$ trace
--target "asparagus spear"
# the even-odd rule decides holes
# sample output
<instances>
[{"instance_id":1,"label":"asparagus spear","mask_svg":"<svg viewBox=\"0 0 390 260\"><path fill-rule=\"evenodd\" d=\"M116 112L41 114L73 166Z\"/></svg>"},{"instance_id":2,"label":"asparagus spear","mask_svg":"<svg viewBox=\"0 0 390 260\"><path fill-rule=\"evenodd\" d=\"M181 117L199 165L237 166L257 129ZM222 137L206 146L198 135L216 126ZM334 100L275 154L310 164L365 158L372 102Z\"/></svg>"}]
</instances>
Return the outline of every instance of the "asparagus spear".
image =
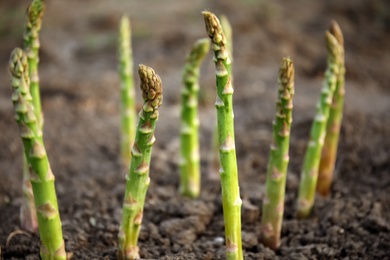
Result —
<instances>
[{"instance_id":1,"label":"asparagus spear","mask_svg":"<svg viewBox=\"0 0 390 260\"><path fill-rule=\"evenodd\" d=\"M134 142L136 121L135 102L133 71L133 64L131 44L131 37L130 22L128 16L123 16L120 23L119 44L119 71L121 82L121 155L123 163L127 166L130 164L131 158L131 148Z\"/></svg>"},{"instance_id":2,"label":"asparagus spear","mask_svg":"<svg viewBox=\"0 0 390 260\"><path fill-rule=\"evenodd\" d=\"M227 42L218 18L212 12L204 11L202 13L204 17L207 32L212 41L212 46L214 53L214 61L216 65L216 78L217 94L216 103L220 150L220 169L222 192L222 200L224 215L227 259L243 259L241 236L241 207L242 203L239 192L238 175L236 156L234 130L233 101L232 97L234 93L231 82L231 62L227 48Z\"/></svg>"},{"instance_id":3,"label":"asparagus spear","mask_svg":"<svg viewBox=\"0 0 390 260\"><path fill-rule=\"evenodd\" d=\"M182 102L181 119L182 123L181 136L181 153L180 176L180 193L185 196L195 198L199 196L200 188L200 172L199 149L199 139L198 134L199 122L197 110L198 106L198 98L199 86L198 82L200 66L202 61L208 52L210 47L209 39L205 38L197 41L192 48L191 52L187 57L183 75L183 81L184 87L182 91Z\"/></svg>"},{"instance_id":4,"label":"asparagus spear","mask_svg":"<svg viewBox=\"0 0 390 260\"><path fill-rule=\"evenodd\" d=\"M141 81L140 87L141 87L144 104L139 114L139 120L136 132L135 142L132 149L132 157L129 172L126 178L126 189L124 199L122 218L119 234L119 244L118 259L135 259L139 258L139 249L137 245L143 214L144 203L147 190L150 182L149 173L149 168L152 149L152 146L155 141L154 132L159 113L158 110L162 103L162 85L160 77L155 73L153 69L144 65L139 65L138 73Z\"/></svg>"},{"instance_id":5,"label":"asparagus spear","mask_svg":"<svg viewBox=\"0 0 390 260\"><path fill-rule=\"evenodd\" d=\"M316 114L312 126L310 136L310 140L306 151L303 168L301 176L298 199L298 217L305 218L310 215L313 205L315 197L315 191L317 183L319 164L322 150L326 133L326 126L333 97L336 86L337 79L339 71L339 66L340 48L336 38L327 30L326 35L327 48L328 50L327 69L325 75L325 81L322 88L321 97L316 109Z\"/></svg>"},{"instance_id":6,"label":"asparagus spear","mask_svg":"<svg viewBox=\"0 0 390 260\"><path fill-rule=\"evenodd\" d=\"M337 23L333 20L329 31L336 39L339 45L339 54L340 56L338 60L339 73L337 77L336 89L334 94L332 103L329 114L329 118L327 124L327 131L324 143L324 147L322 152L319 169L319 179L317 185L317 191L321 196L326 196L329 192L333 177L337 152L341 124L343 115L344 97L345 93L344 82L345 75L344 54L344 43L342 31Z\"/></svg>"},{"instance_id":7,"label":"asparagus spear","mask_svg":"<svg viewBox=\"0 0 390 260\"><path fill-rule=\"evenodd\" d=\"M42 19L45 9L45 3L41 0L33 0L27 10L27 17L28 19L24 34L24 51L26 52L28 60L30 79L30 91L32 98L32 102L34 107L34 111L38 122L41 127L43 123L39 84L39 76L38 72L39 54L40 43L39 38L39 33L41 29Z\"/></svg>"},{"instance_id":8,"label":"asparagus spear","mask_svg":"<svg viewBox=\"0 0 390 260\"><path fill-rule=\"evenodd\" d=\"M24 34L24 49L28 57L30 81L30 91L35 114L38 123L42 128L43 121L41 109L38 69L39 57L39 53L38 55L40 45L38 36L41 28L42 18L45 10L45 6L42 0L33 0L27 10L27 22ZM36 212L35 211L34 198L29 178L29 166L26 158L24 156L23 161L23 182L22 187L24 196L20 211L20 219L22 228L31 232L36 232L38 227Z\"/></svg>"},{"instance_id":9,"label":"asparagus spear","mask_svg":"<svg viewBox=\"0 0 390 260\"><path fill-rule=\"evenodd\" d=\"M38 220L40 238L42 243L40 253L42 259L54 259L62 260L66 259L65 247L62 235L61 223L58 209L56 193L54 183L54 176L51 170L44 145L41 128L36 117L29 88L29 78L27 57L20 48L16 48L11 55L10 62L10 73L13 93L12 94L12 100L14 104L15 113L15 117L20 129L24 147L25 154L30 168L30 180L33 190Z\"/></svg>"},{"instance_id":10,"label":"asparagus spear","mask_svg":"<svg viewBox=\"0 0 390 260\"><path fill-rule=\"evenodd\" d=\"M289 160L289 150L290 132L292 120L292 112L293 104L292 100L294 93L294 69L292 61L288 58L284 58L280 67L278 83L279 85L278 98L276 104L276 108L277 112L275 121L273 123L273 140L267 172L266 187L266 195L263 204L262 227L262 240L265 245L273 249L279 248L280 242L280 238L284 209L284 202L286 177Z\"/></svg>"},{"instance_id":11,"label":"asparagus spear","mask_svg":"<svg viewBox=\"0 0 390 260\"><path fill-rule=\"evenodd\" d=\"M214 174L218 173L220 167L219 160L219 152L218 131L218 126L216 125L213 132L212 139L212 146L211 151L212 151L210 159L210 173L214 175ZM226 44L228 52L229 52L231 61L233 62L233 50L232 29L231 24L225 15L221 15L220 18L220 23L226 39ZM231 78L231 82L233 86L233 73L232 72L230 76ZM232 63L231 66L231 72L232 70Z\"/></svg>"}]
</instances>

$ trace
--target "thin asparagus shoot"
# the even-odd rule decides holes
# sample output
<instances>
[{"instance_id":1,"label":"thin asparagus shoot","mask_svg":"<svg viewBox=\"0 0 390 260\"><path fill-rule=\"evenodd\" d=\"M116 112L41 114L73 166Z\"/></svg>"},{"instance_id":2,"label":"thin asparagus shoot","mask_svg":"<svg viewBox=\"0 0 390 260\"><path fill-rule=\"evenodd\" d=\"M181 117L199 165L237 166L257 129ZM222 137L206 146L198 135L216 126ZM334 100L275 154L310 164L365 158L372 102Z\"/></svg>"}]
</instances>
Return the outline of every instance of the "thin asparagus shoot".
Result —
<instances>
[{"instance_id":1,"label":"thin asparagus shoot","mask_svg":"<svg viewBox=\"0 0 390 260\"><path fill-rule=\"evenodd\" d=\"M40 93L39 78L38 70L40 41L39 40L39 33L41 29L42 20L44 13L45 9L45 5L43 0L33 0L27 10L27 19L28 19L24 34L24 50L27 55L30 79L30 92L33 100L32 101L34 108L34 112L38 121L39 125L42 127L43 122Z\"/></svg>"},{"instance_id":2,"label":"thin asparagus shoot","mask_svg":"<svg viewBox=\"0 0 390 260\"><path fill-rule=\"evenodd\" d=\"M339 72L337 79L336 87L329 114L329 118L327 124L327 130L320 162L319 171L319 175L317 185L317 192L323 196L327 196L329 192L333 178L333 174L336 160L341 124L343 115L343 111L345 90L344 83L345 81L344 42L342 31L337 23L333 20L329 31L336 39L339 45L340 50L339 54L340 56L338 60Z\"/></svg>"},{"instance_id":3,"label":"thin asparagus shoot","mask_svg":"<svg viewBox=\"0 0 390 260\"><path fill-rule=\"evenodd\" d=\"M35 115L40 126L42 129L43 120L41 106L39 84L38 66L39 60L39 49L40 45L39 38L39 34L41 27L43 14L45 10L45 6L42 0L33 0L27 10L27 22L24 34L24 49L27 54L29 67L30 83L30 92L33 100L32 101L34 108ZM30 182L28 161L23 154L23 181L22 188L24 196L20 210L20 219L22 228L31 232L36 232L38 228L38 224L37 219L34 202L34 198Z\"/></svg>"},{"instance_id":4,"label":"thin asparagus shoot","mask_svg":"<svg viewBox=\"0 0 390 260\"><path fill-rule=\"evenodd\" d=\"M181 144L180 177L180 193L184 196L195 198L199 196L200 190L200 172L199 139L199 127L198 110L199 74L201 63L208 52L210 47L209 39L205 38L195 42L190 53L187 57L183 75L183 83L184 87L181 94L182 98L181 115L181 121L182 123L180 136Z\"/></svg>"},{"instance_id":5,"label":"thin asparagus shoot","mask_svg":"<svg viewBox=\"0 0 390 260\"><path fill-rule=\"evenodd\" d=\"M12 52L9 64L10 66L10 73L12 88L12 100L14 105L15 117L20 129L26 158L30 168L30 180L33 190L38 222L40 238L42 243L40 253L42 259L66 260L66 256L61 224L57 203L57 199L54 182L55 179L50 166L44 145L41 128L34 112L34 108L32 102L32 97L29 91L29 85L28 60L26 55L19 47Z\"/></svg>"},{"instance_id":6,"label":"thin asparagus shoot","mask_svg":"<svg viewBox=\"0 0 390 260\"><path fill-rule=\"evenodd\" d=\"M322 88L321 97L319 103L317 104L315 117L311 129L310 138L304 159L303 168L301 175L298 198L298 218L306 218L310 216L314 202L321 154L326 133L326 128L333 97L336 87L339 70L339 66L340 48L337 40L328 30L326 33L326 40L328 52L327 65L327 69L325 75L325 80Z\"/></svg>"},{"instance_id":7,"label":"thin asparagus shoot","mask_svg":"<svg viewBox=\"0 0 390 260\"><path fill-rule=\"evenodd\" d=\"M217 175L218 172L220 167L219 160L219 147L218 132L218 128L217 124L216 124L212 134L212 140L211 155L209 165L210 172L211 178L215 178L214 177L213 175ZM231 65L230 63L231 70L232 71L233 55L233 41L232 37L233 33L232 27L228 19L225 15L221 15L220 18L220 23L226 39L226 44L228 52L230 55ZM230 79L231 77L231 83L233 86L233 73L231 72Z\"/></svg>"},{"instance_id":8,"label":"thin asparagus shoot","mask_svg":"<svg viewBox=\"0 0 390 260\"><path fill-rule=\"evenodd\" d=\"M278 98L276 104L276 117L273 123L273 128L271 149L267 172L266 185L266 194L263 202L262 225L262 240L263 244L275 250L279 247L284 208L284 202L287 170L289 161L289 151L290 133L292 121L292 116L294 88L294 69L292 61L288 58L284 58L281 64L278 81L279 88L278 93Z\"/></svg>"},{"instance_id":9,"label":"thin asparagus shoot","mask_svg":"<svg viewBox=\"0 0 390 260\"><path fill-rule=\"evenodd\" d=\"M225 226L226 248L226 253L227 259L243 259L241 236L241 209L242 201L240 197L235 145L233 106L233 90L231 82L231 62L227 47L227 42L218 18L212 12L204 11L202 13L204 17L207 32L212 42L212 48L214 52L214 60L216 67L216 80L217 92L216 103L219 138L220 164L221 166L220 171L222 191L222 200Z\"/></svg>"},{"instance_id":10,"label":"thin asparagus shoot","mask_svg":"<svg viewBox=\"0 0 390 260\"><path fill-rule=\"evenodd\" d=\"M146 193L150 182L149 173L150 162L152 150L152 146L155 142L154 131L159 114L158 110L162 103L162 85L160 77L155 73L153 69L144 65L139 65L138 73L141 81L140 87L142 91L142 95L144 102L143 106L139 114L139 120L134 144L132 150L132 157L129 172L126 178L126 189L124 198L122 218L119 234L119 242L118 259L139 259L139 249L137 245L143 215L143 211Z\"/></svg>"},{"instance_id":11,"label":"thin asparagus shoot","mask_svg":"<svg viewBox=\"0 0 390 260\"><path fill-rule=\"evenodd\" d=\"M120 23L119 36L119 46L118 50L119 56L119 69L121 88L120 86L121 108L121 142L120 146L122 162L127 167L129 166L131 159L131 149L134 141L135 135L136 119L135 96L133 73L133 61L131 43L131 31L129 18L127 16L123 16Z\"/></svg>"}]
</instances>

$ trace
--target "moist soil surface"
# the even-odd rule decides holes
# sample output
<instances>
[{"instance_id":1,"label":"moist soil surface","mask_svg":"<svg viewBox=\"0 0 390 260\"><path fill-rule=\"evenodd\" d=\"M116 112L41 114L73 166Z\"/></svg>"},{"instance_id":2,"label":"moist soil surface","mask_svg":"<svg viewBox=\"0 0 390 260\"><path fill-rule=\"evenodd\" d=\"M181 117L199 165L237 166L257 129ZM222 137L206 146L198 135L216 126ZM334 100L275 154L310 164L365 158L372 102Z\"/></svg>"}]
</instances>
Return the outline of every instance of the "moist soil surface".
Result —
<instances>
[{"instance_id":1,"label":"moist soil surface","mask_svg":"<svg viewBox=\"0 0 390 260\"><path fill-rule=\"evenodd\" d=\"M250 1L138 1L70 0L66 1L48 1L41 36L41 58L40 73L45 124L44 139L53 171L56 176L56 185L66 248L72 259L115 259L119 224L125 184L126 167L122 167L119 156L119 80L117 75L116 44L118 22L122 14L129 14L132 21L135 64L142 63L152 66L162 78L164 89L164 102L160 112L150 172L151 183L148 190L139 242L141 257L145 259L225 259L224 229L219 178L209 167L211 135L215 124L215 108L214 65L209 54L202 68L200 103L200 131L202 190L200 198L193 200L179 197L178 186L181 69L186 54L195 40L206 35L200 11L206 9L229 16L234 32L235 128L240 187L242 200L242 230L245 259L390 259L390 101L389 82L390 10L387 1ZM295 218L299 176L326 63L326 52L323 33L332 19L337 20L345 33L347 74L346 83L346 102L334 182L328 198L317 197L312 216L304 221ZM21 202L22 150L18 127L14 121L9 80L5 69L11 49L21 45L25 9L29 1L0 1L0 64L0 171L0 259L39 259L39 235L20 230L19 211ZM276 95L276 81L279 61L288 54L294 61L296 70L294 110L281 247L275 252L259 244L261 211Z\"/></svg>"}]
</instances>

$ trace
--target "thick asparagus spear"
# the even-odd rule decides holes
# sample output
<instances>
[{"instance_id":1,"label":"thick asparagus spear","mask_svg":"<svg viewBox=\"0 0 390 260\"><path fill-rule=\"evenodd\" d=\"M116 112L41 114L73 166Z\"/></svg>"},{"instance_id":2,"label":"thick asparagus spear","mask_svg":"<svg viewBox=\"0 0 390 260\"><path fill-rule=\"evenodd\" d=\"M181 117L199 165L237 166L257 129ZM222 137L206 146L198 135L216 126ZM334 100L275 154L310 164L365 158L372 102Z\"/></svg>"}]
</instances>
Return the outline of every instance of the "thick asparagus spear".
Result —
<instances>
[{"instance_id":1,"label":"thick asparagus spear","mask_svg":"<svg viewBox=\"0 0 390 260\"><path fill-rule=\"evenodd\" d=\"M262 227L262 240L265 245L273 249L279 248L282 222L283 218L286 177L289 160L289 152L290 132L292 120L292 115L294 88L294 69L292 61L288 58L284 58L280 67L278 83L279 85L278 97L276 105L277 114L273 126L273 138L269 162L267 171L266 188L266 194L263 204Z\"/></svg>"},{"instance_id":2,"label":"thick asparagus spear","mask_svg":"<svg viewBox=\"0 0 390 260\"><path fill-rule=\"evenodd\" d=\"M215 177L213 175L217 175L218 172L220 167L219 160L219 149L218 130L218 126L216 125L213 132L212 137L212 144L211 151L212 151L210 159L210 165L209 165L211 177L211 178ZM232 37L233 31L231 25L229 21L225 15L221 15L220 18L220 23L222 27L223 33L225 34L227 50L230 55L231 65L230 63L231 70L231 74L230 76L232 86L233 84L233 74L232 70L233 64L232 66L233 60L233 41Z\"/></svg>"},{"instance_id":3,"label":"thick asparagus spear","mask_svg":"<svg viewBox=\"0 0 390 260\"><path fill-rule=\"evenodd\" d=\"M216 65L216 76L217 94L216 103L220 150L220 169L222 192L222 199L224 215L227 259L243 259L241 236L241 207L242 203L239 191L238 174L236 156L234 130L233 101L232 97L234 92L231 83L231 62L226 44L226 39L219 21L215 15L205 10L203 14L206 26L206 30L212 41L212 46L214 53L214 61Z\"/></svg>"},{"instance_id":4,"label":"thick asparagus spear","mask_svg":"<svg viewBox=\"0 0 390 260\"><path fill-rule=\"evenodd\" d=\"M336 87L332 103L329 114L329 118L327 124L327 130L320 162L319 170L319 174L317 186L317 191L320 195L325 196L328 194L331 186L336 161L338 144L343 113L344 100L345 90L344 86L345 76L344 53L344 43L342 31L337 23L333 20L329 31L336 39L339 45L340 50L339 54L340 56L338 60L339 72L337 79Z\"/></svg>"},{"instance_id":5,"label":"thick asparagus spear","mask_svg":"<svg viewBox=\"0 0 390 260\"><path fill-rule=\"evenodd\" d=\"M131 158L131 148L134 142L136 122L135 101L135 96L133 74L133 63L131 43L131 35L130 22L127 16L123 16L121 20L119 34L119 71L121 83L121 143L120 147L122 160L126 167L130 164Z\"/></svg>"},{"instance_id":6,"label":"thick asparagus spear","mask_svg":"<svg viewBox=\"0 0 390 260\"><path fill-rule=\"evenodd\" d=\"M139 120L134 144L132 150L132 157L129 172L126 178L126 189L124 199L122 218L119 234L119 244L118 259L135 259L139 258L139 250L137 243L143 215L143 211L146 193L150 182L149 173L149 168L152 149L152 146L155 141L154 132L159 113L158 110L162 102L162 85L160 77L155 73L153 69L144 65L139 65L138 73L141 81L140 87L141 87L144 104L139 114Z\"/></svg>"},{"instance_id":7,"label":"thick asparagus spear","mask_svg":"<svg viewBox=\"0 0 390 260\"><path fill-rule=\"evenodd\" d=\"M192 48L191 52L187 57L183 75L183 81L184 87L182 91L182 97L181 120L182 124L181 131L181 151L180 174L180 193L185 196L195 198L199 196L200 188L200 171L199 148L199 136L198 102L199 82L198 84L200 66L202 61L208 52L210 47L209 39L205 38L197 41Z\"/></svg>"},{"instance_id":8,"label":"thick asparagus spear","mask_svg":"<svg viewBox=\"0 0 390 260\"><path fill-rule=\"evenodd\" d=\"M27 10L27 22L24 34L24 49L28 57L30 81L30 92L33 100L32 101L36 118L40 127L42 127L43 121L41 109L38 68L39 58L39 54L38 54L40 45L39 38L39 32L41 28L42 18L45 10L45 6L42 0L33 0ZM23 182L22 187L24 196L20 211L21 227L31 232L36 232L38 227L36 212L35 211L34 198L29 176L29 168L27 160L23 154Z\"/></svg>"},{"instance_id":9,"label":"thick asparagus spear","mask_svg":"<svg viewBox=\"0 0 390 260\"><path fill-rule=\"evenodd\" d=\"M10 73L13 93L12 94L12 100L14 104L15 112L15 117L20 129L26 158L30 167L30 181L33 188L34 197L38 219L39 231L40 237L42 244L40 253L42 259L55 259L62 260L66 259L65 247L62 235L61 223L58 209L57 200L54 183L54 176L51 170L43 141L41 129L34 112L34 108L32 104L32 97L29 91L29 83L28 64L27 57L21 49L17 48L11 53L10 64Z\"/></svg>"},{"instance_id":10,"label":"thick asparagus spear","mask_svg":"<svg viewBox=\"0 0 390 260\"><path fill-rule=\"evenodd\" d=\"M322 150L326 133L326 125L328 120L330 108L336 86L339 69L340 48L336 38L331 33L327 31L326 36L327 47L328 51L327 68L325 75L325 81L322 88L321 97L316 109L316 114L312 126L310 136L310 140L306 151L303 168L301 176L298 199L298 217L305 218L310 215L313 205L315 197L315 191L317 183L319 164Z\"/></svg>"}]
</instances>

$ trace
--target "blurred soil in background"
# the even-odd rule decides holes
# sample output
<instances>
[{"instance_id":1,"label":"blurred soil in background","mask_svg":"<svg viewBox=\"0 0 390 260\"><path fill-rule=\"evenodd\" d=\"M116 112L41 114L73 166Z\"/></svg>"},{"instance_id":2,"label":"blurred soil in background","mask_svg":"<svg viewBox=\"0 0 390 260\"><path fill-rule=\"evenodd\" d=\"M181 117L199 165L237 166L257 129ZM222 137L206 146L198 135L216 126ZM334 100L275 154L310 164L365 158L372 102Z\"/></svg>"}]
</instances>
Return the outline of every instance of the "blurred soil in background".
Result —
<instances>
[{"instance_id":1,"label":"blurred soil in background","mask_svg":"<svg viewBox=\"0 0 390 260\"><path fill-rule=\"evenodd\" d=\"M140 239L141 257L148 259L224 259L224 233L219 181L209 179L207 160L209 156L211 134L215 124L215 89L214 66L210 53L202 68L200 102L200 127L203 188L201 198L193 201L181 198L178 194L179 123L181 74L185 57L194 41L207 36L201 11L205 9L228 16L233 28L236 142L243 209L243 243L246 259L389 259L390 245L390 83L390 3L384 0L336 0L320 1L298 0L188 1L48 0L41 34L40 77L45 123L44 136L56 183L67 251L73 254L73 259L115 259L119 223L126 171L119 163L119 81L117 73L116 43L119 20L124 13L130 16L132 25L134 62L152 66L162 78L164 89L164 103L161 109L152 161L151 178ZM334 186L330 199L318 198L312 219L300 221L295 219L295 203L300 171L316 103L318 99L326 66L326 50L323 35L331 20L337 20L344 33L346 48L346 105ZM0 1L0 259L38 259L39 238L32 234L19 234L6 241L10 233L19 229L19 208L21 201L22 153L18 127L14 121L7 64L12 49L21 45L28 0ZM293 124L282 245L276 253L258 243L261 207L275 105L278 66L283 56L290 56L294 61L296 72Z\"/></svg>"}]
</instances>

